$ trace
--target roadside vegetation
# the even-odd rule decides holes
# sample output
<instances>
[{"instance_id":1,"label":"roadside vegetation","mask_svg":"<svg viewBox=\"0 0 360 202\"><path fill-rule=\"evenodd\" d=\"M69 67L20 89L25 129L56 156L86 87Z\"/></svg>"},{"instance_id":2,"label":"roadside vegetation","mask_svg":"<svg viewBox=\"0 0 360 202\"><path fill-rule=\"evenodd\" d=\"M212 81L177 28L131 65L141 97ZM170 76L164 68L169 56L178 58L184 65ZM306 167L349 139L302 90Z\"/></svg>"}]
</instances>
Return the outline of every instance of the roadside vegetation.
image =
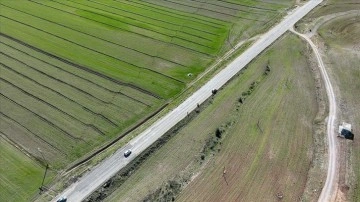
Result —
<instances>
[{"instance_id":1,"label":"roadside vegetation","mask_svg":"<svg viewBox=\"0 0 360 202\"><path fill-rule=\"evenodd\" d=\"M264 31L275 23L294 2L288 0L276 1L205 1L141 1L137 0L123 1L69 0L65 1L55 0L44 1L38 0L0 0L1 11L0 20L1 25L0 34L0 91L0 132L13 144L27 153L43 166L46 159L52 171L59 172L80 158L90 155L96 150L124 135L126 131L152 116L187 88L187 85L240 40L244 40ZM21 187L34 194L38 188L38 185L28 185ZM44 158L38 153L38 147L43 151ZM6 177L7 173L2 171L1 175Z\"/></svg>"},{"instance_id":2,"label":"roadside vegetation","mask_svg":"<svg viewBox=\"0 0 360 202\"><path fill-rule=\"evenodd\" d=\"M287 201L299 200L302 195L313 156L313 143L314 121L317 111L317 104L315 90L315 83L312 71L308 64L307 49L300 39L292 35L287 35L273 45L207 102L198 115L184 127L177 131L175 136L149 157L118 189L105 199L105 201L139 201L143 200L154 201L172 200L187 201L218 201L227 200L258 201L265 200L276 201L280 199ZM104 190L104 195L110 195Z\"/></svg>"}]
</instances>

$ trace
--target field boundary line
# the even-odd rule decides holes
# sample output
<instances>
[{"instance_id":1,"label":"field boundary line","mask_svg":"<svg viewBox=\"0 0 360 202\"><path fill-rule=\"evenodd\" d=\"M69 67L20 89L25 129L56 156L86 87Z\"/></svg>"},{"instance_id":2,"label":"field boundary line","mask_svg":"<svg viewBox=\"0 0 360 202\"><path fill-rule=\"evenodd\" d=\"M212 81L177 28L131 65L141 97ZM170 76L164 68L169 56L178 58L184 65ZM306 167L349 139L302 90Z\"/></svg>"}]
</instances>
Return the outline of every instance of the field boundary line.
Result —
<instances>
[{"instance_id":1,"label":"field boundary line","mask_svg":"<svg viewBox=\"0 0 360 202\"><path fill-rule=\"evenodd\" d=\"M66 86L68 86L73 89L98 101L106 105L111 105L115 107L116 108L123 109L119 106L114 104L114 103L107 101L101 99L84 90L79 88L72 84L70 84L60 79L50 75L30 65L26 64L26 63L11 56L5 53L1 52L0 53L1 54L27 67L28 67L34 71L35 71L41 75L42 75L56 81L57 82L61 83ZM11 69L11 70L16 72L21 75L25 75L21 73L20 73L12 68L0 62L0 64L4 65L6 67ZM48 89L55 92L59 92L51 88L50 88L47 86ZM62 94L60 94L64 97L68 98L68 97ZM32 79L28 79L33 81L35 81ZM38 84L39 84L39 82L35 82Z\"/></svg>"},{"instance_id":2,"label":"field boundary line","mask_svg":"<svg viewBox=\"0 0 360 202\"><path fill-rule=\"evenodd\" d=\"M187 28L202 32L211 35L220 36L219 34L215 33L209 32L206 30L198 29L194 27L189 27L191 26L177 24L170 21L166 21L161 19L157 19L150 16L143 15L139 13L134 12L119 8L112 6L108 4L100 3L96 1L92 0L88 0L91 2L102 5L118 10L128 13L129 13L143 17L152 19L156 21L162 22L168 24L176 26L183 26ZM149 10L151 9L142 8L134 5L128 4L126 5L130 5L131 7L135 7L140 8L144 10ZM166 14L163 14L161 15L165 15L180 19L183 19L181 18L177 17ZM214 27L205 23L202 23L202 24L215 28L215 27ZM200 24L202 22L192 21ZM220 29L220 27L217 27L216 28ZM184 32L182 33L186 33L188 32ZM181 30L178 31L182 32ZM116 2L114 3L119 3L117 2ZM126 4L126 2L124 3ZM195 34L194 36L196 36Z\"/></svg>"},{"instance_id":3,"label":"field boundary line","mask_svg":"<svg viewBox=\"0 0 360 202\"><path fill-rule=\"evenodd\" d=\"M87 67L77 64L65 59L52 54L48 52L42 50L24 42L18 39L12 37L1 32L0 31L0 36L2 36L18 43L36 51L67 64L88 72L95 75L111 81L119 85L127 86L134 89L149 95L158 99L163 99L163 98L156 94L130 83L123 82L108 76L100 73Z\"/></svg>"},{"instance_id":4,"label":"field boundary line","mask_svg":"<svg viewBox=\"0 0 360 202\"><path fill-rule=\"evenodd\" d=\"M27 127L23 125L14 119L12 118L0 111L1 116L2 115L6 118L14 122L27 131L32 134L37 138L39 139L48 145L52 148L53 148L57 151L64 155L65 156L67 156L67 154L62 151L55 146L50 143L41 137L37 134L32 131ZM5 132L1 131L1 133L5 134L7 136ZM7 100L8 98L4 96ZM12 102L11 100L8 101ZM2 94L1 96L3 96Z\"/></svg>"},{"instance_id":5,"label":"field boundary line","mask_svg":"<svg viewBox=\"0 0 360 202\"><path fill-rule=\"evenodd\" d=\"M86 17L75 14L61 9L38 2L35 0L28 0L30 1L37 4L54 9L62 12L67 13L74 16L92 21L97 23L102 24L109 27L120 30L124 32L130 33L152 40L168 45L172 45L173 46L178 47L184 50L187 50L210 57L212 56L211 54L201 51L190 48L179 44L166 42L159 39L154 38L147 35L132 31L119 27L99 21ZM56 3L58 2L53 1Z\"/></svg>"},{"instance_id":6,"label":"field boundary line","mask_svg":"<svg viewBox=\"0 0 360 202\"><path fill-rule=\"evenodd\" d=\"M85 110L88 111L96 116L98 116L104 119L114 126L116 127L120 127L117 124L104 115L100 113L96 112L93 111L89 109L85 106L68 97L57 91L49 87L44 85L33 79L6 65L0 62L0 64L6 68L10 71L12 71L16 73L38 85L43 87L57 94L65 99L70 101L75 104L78 105Z\"/></svg>"},{"instance_id":7,"label":"field boundary line","mask_svg":"<svg viewBox=\"0 0 360 202\"><path fill-rule=\"evenodd\" d=\"M56 65L50 63L46 61L41 59L21 50L1 41L0 42L0 43L26 55L34 59L49 65L59 70L67 73L73 76L83 80L97 86L102 89L114 94L118 94L128 98L136 102L140 103L149 107L151 107L152 106L128 95L120 91L115 91L107 88L86 78L80 76L62 68ZM85 71L83 72L87 72L87 73L89 72ZM101 76L100 78L102 78Z\"/></svg>"},{"instance_id":8,"label":"field boundary line","mask_svg":"<svg viewBox=\"0 0 360 202\"><path fill-rule=\"evenodd\" d=\"M137 21L142 23L152 25L150 26L155 26L163 28L163 29L175 32L181 32L188 35L202 39L206 40L207 41L213 42L214 41L205 37L186 32L176 29L169 28L161 25L155 25L151 23L131 17L125 16L122 14L117 13L103 9L98 8L94 8L94 7L89 5L80 3L75 1L70 1L72 0L69 1L71 2L82 5L83 6L90 7L90 8L102 11L106 13L110 13L125 18ZM190 42L194 42L193 41L179 37L176 34L172 36L168 34L166 34L159 32L155 31L156 33L163 34L167 36L173 37L185 40ZM145 29L136 25L134 25L125 21L119 20L120 19L110 18L109 16L105 16L107 17L114 20L124 22L122 23L128 24L132 26L135 26L140 28ZM134 13L135 12L128 12L143 17L145 17L154 20L167 23L166 21L161 21L155 18L153 18ZM106 4L97 3L99 4L116 10L120 10L124 12L126 12L127 11L123 10L109 6ZM149 29L146 30L154 31L155 30ZM93 13L99 15L101 15L98 13ZM180 25L176 25L180 27L182 26ZM87 11L90 12L92 11Z\"/></svg>"},{"instance_id":9,"label":"field boundary line","mask_svg":"<svg viewBox=\"0 0 360 202\"><path fill-rule=\"evenodd\" d=\"M130 47L105 39L92 34L87 33L73 28L59 23L53 21L27 12L20 10L16 8L11 7L0 3L0 5L2 5L9 8L17 11L31 16L57 25L73 31L76 32L89 36L108 43L116 45L125 49L127 49L135 52L138 54L142 54L149 57L153 58L157 58L165 61L171 63L181 66L186 67L188 67L180 63L163 58L157 55L152 55Z\"/></svg>"},{"instance_id":10,"label":"field boundary line","mask_svg":"<svg viewBox=\"0 0 360 202\"><path fill-rule=\"evenodd\" d=\"M63 37L57 35L53 33L46 31L34 26L11 18L0 14L0 16L7 19L15 22L20 24L24 26L26 26L44 33L59 39L70 43L93 52L97 53L116 60L120 62L128 65L131 67L137 68L150 71L151 72L168 78L176 81L180 83L184 83L184 81L182 81L179 79L173 77L154 70L150 68L138 66L129 62L128 62L116 57L88 47L77 42L72 41ZM120 67L123 68L125 67Z\"/></svg>"},{"instance_id":11,"label":"field boundary line","mask_svg":"<svg viewBox=\"0 0 360 202\"><path fill-rule=\"evenodd\" d=\"M248 18L239 16L230 14L224 13L218 11L205 8L193 6L187 4L176 2L169 0L166 1L171 3L187 7L194 8L198 10L204 10L215 13L218 13L222 15L225 15L240 19L254 21L258 21L262 22L264 21ZM207 17L209 16L198 14L205 17ZM207 2L203 2L201 3L205 3Z\"/></svg>"},{"instance_id":12,"label":"field boundary line","mask_svg":"<svg viewBox=\"0 0 360 202\"><path fill-rule=\"evenodd\" d=\"M48 106L56 111L60 112L69 117L83 124L84 125L93 129L99 133L103 135L105 135L105 133L92 123L86 123L83 121L70 114L57 106L48 102L42 98L41 98L38 96L34 95L23 89L23 88L16 85L6 79L0 77L0 80L15 88L28 96ZM81 138L76 137L72 135L71 136L75 139L86 141ZM18 103L17 101L16 103Z\"/></svg>"}]
</instances>

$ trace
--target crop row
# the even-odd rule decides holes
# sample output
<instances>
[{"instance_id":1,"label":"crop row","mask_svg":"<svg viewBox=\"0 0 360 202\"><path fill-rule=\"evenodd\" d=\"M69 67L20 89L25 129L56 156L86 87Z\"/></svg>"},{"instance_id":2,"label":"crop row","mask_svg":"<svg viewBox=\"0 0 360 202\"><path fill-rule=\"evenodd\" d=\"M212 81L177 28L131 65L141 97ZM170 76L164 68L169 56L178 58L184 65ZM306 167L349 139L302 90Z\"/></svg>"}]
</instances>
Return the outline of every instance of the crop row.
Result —
<instances>
[{"instance_id":1,"label":"crop row","mask_svg":"<svg viewBox=\"0 0 360 202\"><path fill-rule=\"evenodd\" d=\"M136 11L133 7L127 8L123 8L118 5L122 4L113 5L109 4L111 2L106 3L92 2L87 1L85 2L77 1L73 2L75 7L77 5L88 12L90 10L96 13L103 13L113 14L116 19L133 26L139 25L139 27L145 27L153 31L157 31L165 35L169 35L173 37L180 38L187 40L186 36L195 37L195 39L202 39L206 41L212 41L216 39L216 36L220 35L216 33L222 30L216 27L202 24L198 23L197 27L191 27L187 25L180 24L164 19L162 15L157 18L152 15L145 15L142 10ZM187 27L189 29L180 29L183 27ZM180 35L176 35L177 33L181 33Z\"/></svg>"},{"instance_id":2,"label":"crop row","mask_svg":"<svg viewBox=\"0 0 360 202\"><path fill-rule=\"evenodd\" d=\"M62 36L53 32L53 31L58 29L57 27L53 26L54 24L45 23L40 21L31 20L31 17L27 16L23 16L17 15L14 19L6 16L0 15L3 19L1 20L5 22L9 19L13 25L18 23L22 27L30 28L29 30L33 29L42 36L46 37L50 35L55 38L59 41L64 41L68 42L73 46L78 46L89 51L95 52L101 56L110 58L116 60L124 66L129 66L135 68L147 70L156 74L161 74L159 75L167 77L170 79L174 79L181 83L181 81L164 74L155 71L150 68L145 67L145 65L139 66L130 62L126 61L125 57L120 54L121 52L119 54L115 47L109 48L102 50L98 50L85 44L90 40L83 36L75 36L71 33L68 35ZM92 44L96 47L106 47L106 44ZM48 32L44 30L48 28L46 27L51 28ZM59 34L62 30L57 30ZM25 19L28 23L24 23ZM118 53L115 57L114 53ZM17 19L22 18L22 21ZM107 46L111 46L108 43Z\"/></svg>"},{"instance_id":3,"label":"crop row","mask_svg":"<svg viewBox=\"0 0 360 202\"><path fill-rule=\"evenodd\" d=\"M135 112L136 107L140 110L141 106L132 106L125 102L125 100L121 103L125 106L120 107L110 102L106 103L103 100L95 99L77 88L71 86L64 82L60 82L52 78L45 74L41 75L38 71L34 71L34 68L28 65L21 65L20 61L13 62L6 58L2 57L2 60L9 65L12 65L16 70L13 69L6 65L2 64L2 76L7 77L5 79L10 79L17 82L11 85L21 91L28 96L30 96L43 103L51 107L73 119L85 125L92 126L88 119L92 117L96 118L97 120L95 129L102 134L105 134L106 130L112 128L117 127L120 122L127 118L126 114L130 114ZM99 111L98 106L102 106L105 110ZM47 86L57 86L54 89ZM104 128L100 130L97 128L99 127ZM27 67L29 68L23 68L20 66ZM48 103L49 100L52 103Z\"/></svg>"},{"instance_id":4,"label":"crop row","mask_svg":"<svg viewBox=\"0 0 360 202\"><path fill-rule=\"evenodd\" d=\"M76 64L64 59L39 49L7 35L0 33L1 44L5 46L15 50L24 55L28 56L30 60L33 59L42 62L44 67L48 66L48 65L61 71L68 73L69 75L63 78L65 78L70 75L95 85L106 90L107 91L123 95L137 102L144 102L149 100L146 105L150 104L156 99L160 98L156 95L150 92L128 83L124 83L107 76L94 71L86 67Z\"/></svg>"},{"instance_id":5,"label":"crop row","mask_svg":"<svg viewBox=\"0 0 360 202\"><path fill-rule=\"evenodd\" d=\"M182 1L169 1L171 0L165 2L170 3L171 3L175 5L176 6L183 6L187 7L191 9L199 10L203 10L211 13L218 14L235 18L240 19L255 21L259 21L256 17L256 15L259 15L259 13L254 13L255 16L253 17L251 18L240 15L239 13L243 12L242 10L238 9L236 10L232 8L226 7L216 4L208 3L199 1L195 1L195 2L199 3L198 5L194 4L194 1L193 1L186 3L188 2ZM253 14L249 10L244 13L249 13ZM207 6L203 6L206 5L207 3Z\"/></svg>"},{"instance_id":6,"label":"crop row","mask_svg":"<svg viewBox=\"0 0 360 202\"><path fill-rule=\"evenodd\" d=\"M37 15L30 13L32 12L26 11L30 9L27 9L23 8L20 10L11 6L3 5L3 6L23 13L48 22L53 23L60 26L71 30L97 39L102 41L122 47L126 49L126 51L133 51L138 53L140 55L137 57L149 57L156 58L162 61L163 62L168 62L179 66L183 66L185 65L175 62L177 61L172 61L164 58L160 56L155 55L152 53L148 53L141 50L137 50L133 48L129 47L128 47L117 42L115 42L110 39L110 40L97 36L96 31L94 34L88 33L82 30L84 26L78 26L72 25L74 26L68 26L68 24L64 23L64 19L52 18L54 19L50 20L43 17L45 16L49 18L53 17L53 15L41 15L37 14Z\"/></svg>"},{"instance_id":7,"label":"crop row","mask_svg":"<svg viewBox=\"0 0 360 202\"><path fill-rule=\"evenodd\" d=\"M51 6L55 7L65 12L70 13L73 15L110 26L125 31L151 38L151 39L176 45L181 46L185 48L205 54L214 54L216 51L216 47L217 43L211 42L206 39L202 39L198 37L189 35L181 36L182 34L180 32L174 31L169 32L155 24L154 26L149 23L143 23L136 19L132 20L128 18L119 16L117 13L101 10L94 8L90 8L86 6L80 5L76 2L60 1L56 1L57 4L52 3ZM77 12L68 12L74 10ZM208 27L205 28L209 29Z\"/></svg>"},{"instance_id":8,"label":"crop row","mask_svg":"<svg viewBox=\"0 0 360 202\"><path fill-rule=\"evenodd\" d=\"M1 123L3 127L0 127L1 133L2 133L11 139L15 135L11 134L11 135L6 132L5 129L6 127L4 126L13 127L15 126L12 124L11 123L15 123L16 125L24 130L31 135L32 135L37 139L54 149L61 154L66 155L65 153L54 144L53 144L49 141L45 139L41 136L39 135L27 126L26 126L13 118L5 114L1 111L0 112L0 116L3 120L2 119ZM11 101L11 100L7 98L0 93L0 101L1 99L4 106L5 106L6 100ZM9 123L7 125L7 122L11 122Z\"/></svg>"},{"instance_id":9,"label":"crop row","mask_svg":"<svg viewBox=\"0 0 360 202\"><path fill-rule=\"evenodd\" d=\"M153 85L149 85L150 80L142 77L146 75L153 76L149 79L155 79L171 89L171 87L178 88L178 85L174 84L174 82L180 83L167 75L164 79L164 75L157 72L127 64L106 53L97 52L93 51L94 49L78 43L74 44L71 40L66 39L60 36L55 36L48 32L42 30L31 25L27 25L17 20L5 17L1 17L2 25L2 29L1 31L7 34L23 40L28 43L37 44L37 47L52 52L56 52L56 54L74 61L79 61L87 66L95 68L102 73L106 75L111 75L116 78L121 78L121 81L129 82L133 82L147 89L156 87ZM141 73L141 77L135 77ZM153 88L149 90L156 92ZM22 32L18 32L18 30L22 30ZM65 37L69 37L67 34ZM87 43L84 40L83 43ZM47 44L53 44L50 46ZM105 51L111 51L109 49ZM78 54L74 54L75 51Z\"/></svg>"},{"instance_id":10,"label":"crop row","mask_svg":"<svg viewBox=\"0 0 360 202\"><path fill-rule=\"evenodd\" d=\"M20 41L1 33L0 40L1 49L0 54L1 61L0 66L0 85L2 86L0 94L1 104L0 116L2 121L1 126L1 132L7 136L13 141L25 146L28 151L27 144L35 144L39 147L45 148L57 163L62 162L62 156L68 156L67 160L72 160L112 137L117 133L159 106L162 101L152 95L126 85L109 80L98 75L64 62Z\"/></svg>"}]
</instances>

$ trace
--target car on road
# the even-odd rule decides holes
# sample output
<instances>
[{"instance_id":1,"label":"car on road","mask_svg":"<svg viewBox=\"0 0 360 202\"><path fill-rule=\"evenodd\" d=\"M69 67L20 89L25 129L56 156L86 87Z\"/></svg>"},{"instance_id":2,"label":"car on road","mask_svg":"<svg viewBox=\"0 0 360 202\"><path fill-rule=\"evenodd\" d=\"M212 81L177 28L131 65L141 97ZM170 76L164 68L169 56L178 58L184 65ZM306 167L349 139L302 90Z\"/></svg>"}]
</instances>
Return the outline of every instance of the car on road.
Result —
<instances>
[{"instance_id":1,"label":"car on road","mask_svg":"<svg viewBox=\"0 0 360 202\"><path fill-rule=\"evenodd\" d=\"M56 202L66 202L67 201L67 197L65 196L63 196L59 198Z\"/></svg>"},{"instance_id":2,"label":"car on road","mask_svg":"<svg viewBox=\"0 0 360 202\"><path fill-rule=\"evenodd\" d=\"M129 155L133 152L129 149L124 152L124 156L126 157L131 156Z\"/></svg>"}]
</instances>

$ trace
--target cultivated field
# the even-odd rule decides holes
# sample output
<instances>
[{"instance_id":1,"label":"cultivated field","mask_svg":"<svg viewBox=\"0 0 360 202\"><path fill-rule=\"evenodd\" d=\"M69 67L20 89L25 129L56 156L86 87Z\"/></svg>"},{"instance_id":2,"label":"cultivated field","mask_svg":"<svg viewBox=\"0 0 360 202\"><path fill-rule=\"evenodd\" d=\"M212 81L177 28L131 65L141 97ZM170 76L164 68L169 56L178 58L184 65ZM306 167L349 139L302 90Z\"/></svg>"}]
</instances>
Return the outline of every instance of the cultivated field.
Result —
<instances>
[{"instance_id":1,"label":"cultivated field","mask_svg":"<svg viewBox=\"0 0 360 202\"><path fill-rule=\"evenodd\" d=\"M43 174L44 176L44 169L40 165L36 163L17 148L12 145L6 137L2 134L0 134L0 151L1 155L0 162L0 173L2 173L0 176L0 201L16 202L19 201L29 201L33 193L36 192L41 185ZM48 172L48 176L53 174L49 173ZM25 190L24 187L29 187ZM6 175L2 174L6 172Z\"/></svg>"},{"instance_id":2,"label":"cultivated field","mask_svg":"<svg viewBox=\"0 0 360 202\"><path fill-rule=\"evenodd\" d=\"M45 157L49 160L53 168L61 167L80 157L101 143L114 137L117 133L159 106L160 100L152 94L140 91L130 85L126 85L106 78L99 74L65 62L28 45L9 37L1 36L1 62L0 66L1 70L0 80L1 84L1 132L18 145L40 159L36 151L39 146L44 152Z\"/></svg>"},{"instance_id":3,"label":"cultivated field","mask_svg":"<svg viewBox=\"0 0 360 202\"><path fill-rule=\"evenodd\" d=\"M325 42L326 50L326 56L328 67L331 73L332 80L336 85L337 96L339 112L338 123L345 122L351 123L355 137L354 141L342 139L338 139L340 146L340 173L338 199L342 199L348 201L360 201L360 141L359 137L360 131L360 89L360 36L360 19L359 15L347 15L334 19L326 23L318 30L321 40Z\"/></svg>"},{"instance_id":4,"label":"cultivated field","mask_svg":"<svg viewBox=\"0 0 360 202\"><path fill-rule=\"evenodd\" d=\"M75 160L116 138L131 126L147 117L184 90L189 82L202 72L223 53L228 50L240 39L247 39L273 25L294 2L288 0L278 1L220 1L216 2L184 1L155 1L69 0L65 1L55 0L44 1L40 0L0 0L1 11L0 16L1 27L0 32L0 100L1 104L0 117L0 132L14 144L23 149L40 162L44 161L37 149L40 148L51 169L59 171ZM29 186L23 189L36 190L38 185Z\"/></svg>"},{"instance_id":5,"label":"cultivated field","mask_svg":"<svg viewBox=\"0 0 360 202\"><path fill-rule=\"evenodd\" d=\"M177 133L173 138L150 157L144 163L132 176L105 201L139 201L145 199L150 201L163 200L171 201L173 197L180 201L278 201L277 195L282 196L284 201L296 201L301 197L306 182L308 170L311 166L312 150L313 121L317 112L317 107L314 80L305 55L307 51L306 47L301 40L291 34L277 42L223 89L217 93L200 114Z\"/></svg>"}]
</instances>

